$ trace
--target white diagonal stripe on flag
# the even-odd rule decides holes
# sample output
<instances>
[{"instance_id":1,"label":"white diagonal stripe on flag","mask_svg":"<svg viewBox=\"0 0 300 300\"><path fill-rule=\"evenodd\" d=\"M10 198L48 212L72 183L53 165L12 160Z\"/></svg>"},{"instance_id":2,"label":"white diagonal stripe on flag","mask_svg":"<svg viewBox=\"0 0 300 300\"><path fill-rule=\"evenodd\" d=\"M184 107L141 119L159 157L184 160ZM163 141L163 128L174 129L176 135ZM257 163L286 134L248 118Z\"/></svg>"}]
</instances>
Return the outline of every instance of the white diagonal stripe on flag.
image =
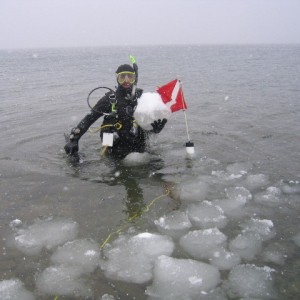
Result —
<instances>
[{"instance_id":1,"label":"white diagonal stripe on flag","mask_svg":"<svg viewBox=\"0 0 300 300\"><path fill-rule=\"evenodd\" d=\"M168 102L167 105L169 108L176 103L176 100L179 92L180 86L180 84L178 80L177 80L176 84L172 92L171 99L172 100Z\"/></svg>"}]
</instances>

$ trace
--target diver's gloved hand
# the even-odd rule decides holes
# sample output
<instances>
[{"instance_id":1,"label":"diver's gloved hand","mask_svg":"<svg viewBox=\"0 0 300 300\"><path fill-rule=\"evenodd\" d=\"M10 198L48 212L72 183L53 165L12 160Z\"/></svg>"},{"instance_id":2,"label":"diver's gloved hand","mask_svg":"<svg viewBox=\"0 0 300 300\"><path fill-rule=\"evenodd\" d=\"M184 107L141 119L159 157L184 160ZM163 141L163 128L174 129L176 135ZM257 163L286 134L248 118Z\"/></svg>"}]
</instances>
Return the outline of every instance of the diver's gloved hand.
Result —
<instances>
[{"instance_id":1,"label":"diver's gloved hand","mask_svg":"<svg viewBox=\"0 0 300 300\"><path fill-rule=\"evenodd\" d=\"M77 140L73 139L75 140L70 140L65 146L64 148L67 155L76 155L78 152L79 151L78 140Z\"/></svg>"},{"instance_id":2,"label":"diver's gloved hand","mask_svg":"<svg viewBox=\"0 0 300 300\"><path fill-rule=\"evenodd\" d=\"M67 143L64 148L66 153L66 154L71 155L75 155L78 153L79 149L78 142L80 138L80 129L75 127L76 128L72 128L71 133L69 136L69 140L66 136Z\"/></svg>"},{"instance_id":3,"label":"diver's gloved hand","mask_svg":"<svg viewBox=\"0 0 300 300\"><path fill-rule=\"evenodd\" d=\"M152 132L155 133L160 133L161 131L164 127L167 122L167 119L164 118L163 120L160 119L151 123L151 125L153 128Z\"/></svg>"}]
</instances>

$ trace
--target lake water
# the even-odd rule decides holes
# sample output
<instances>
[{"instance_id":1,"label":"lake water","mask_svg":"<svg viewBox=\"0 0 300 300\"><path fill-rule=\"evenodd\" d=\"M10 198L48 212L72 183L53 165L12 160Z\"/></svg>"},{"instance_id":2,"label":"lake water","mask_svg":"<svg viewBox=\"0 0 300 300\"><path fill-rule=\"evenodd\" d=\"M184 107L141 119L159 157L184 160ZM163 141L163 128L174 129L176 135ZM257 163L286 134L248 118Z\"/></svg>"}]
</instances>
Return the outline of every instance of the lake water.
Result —
<instances>
[{"instance_id":1,"label":"lake water","mask_svg":"<svg viewBox=\"0 0 300 300\"><path fill-rule=\"evenodd\" d=\"M299 299L300 295L300 155L300 47L295 45L270 45L266 46L192 46L9 50L0 50L1 139L0 250L0 294L3 299L216 299ZM131 156L119 163L99 156L101 146L98 134L86 133L80 141L81 162L68 161L63 149L65 143L64 134L77 124L89 111L86 99L89 92L97 86L115 87L114 73L119 64L130 63L129 54L135 55L139 68L139 86L146 92L154 92L156 88L176 78L181 79L188 108L186 112L190 137L195 146L195 155L188 157L184 144L188 141L183 111L172 114L162 132L150 140L149 154Z\"/></svg>"}]
</instances>

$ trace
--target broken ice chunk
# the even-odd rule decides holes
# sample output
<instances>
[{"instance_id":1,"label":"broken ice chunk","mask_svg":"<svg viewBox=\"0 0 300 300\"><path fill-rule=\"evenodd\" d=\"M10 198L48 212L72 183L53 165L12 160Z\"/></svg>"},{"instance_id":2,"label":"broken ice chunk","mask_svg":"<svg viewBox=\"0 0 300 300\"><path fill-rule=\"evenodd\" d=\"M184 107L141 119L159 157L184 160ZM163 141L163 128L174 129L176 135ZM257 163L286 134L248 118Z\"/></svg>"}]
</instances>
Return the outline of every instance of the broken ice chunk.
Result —
<instances>
[{"instance_id":1,"label":"broken ice chunk","mask_svg":"<svg viewBox=\"0 0 300 300\"><path fill-rule=\"evenodd\" d=\"M160 233L165 234L174 238L178 238L187 233L189 229L192 225L186 213L184 212L179 211L176 211L172 212L167 215L161 217L157 220L154 221L155 224L157 228Z\"/></svg>"},{"instance_id":2,"label":"broken ice chunk","mask_svg":"<svg viewBox=\"0 0 300 300\"><path fill-rule=\"evenodd\" d=\"M217 268L208 264L189 259L177 259L162 255L156 260L154 268L154 277L152 285L148 287L146 293L160 299L196 299L199 294L206 293L217 286L220 281L220 274Z\"/></svg>"},{"instance_id":3,"label":"broken ice chunk","mask_svg":"<svg viewBox=\"0 0 300 300\"><path fill-rule=\"evenodd\" d=\"M215 205L211 202L207 201L204 201L200 203L191 204L188 206L187 211L189 217L192 223L196 228L200 228L203 229L215 227L219 228L223 228L225 227L227 223L227 219L223 211L219 206Z\"/></svg>"},{"instance_id":4,"label":"broken ice chunk","mask_svg":"<svg viewBox=\"0 0 300 300\"><path fill-rule=\"evenodd\" d=\"M210 259L214 252L220 250L224 245L226 241L227 237L221 232L216 228L210 228L212 229L197 230L191 231L182 237L181 237L179 241L180 245L187 253L196 258L201 259Z\"/></svg>"}]
</instances>

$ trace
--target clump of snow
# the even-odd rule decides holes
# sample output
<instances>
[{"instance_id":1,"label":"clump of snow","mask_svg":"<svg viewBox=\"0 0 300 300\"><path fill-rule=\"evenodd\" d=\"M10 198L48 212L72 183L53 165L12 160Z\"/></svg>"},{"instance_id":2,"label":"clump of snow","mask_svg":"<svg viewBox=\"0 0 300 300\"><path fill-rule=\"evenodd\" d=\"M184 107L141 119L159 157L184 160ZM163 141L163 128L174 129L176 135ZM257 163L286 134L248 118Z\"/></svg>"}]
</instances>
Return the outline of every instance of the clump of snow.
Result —
<instances>
[{"instance_id":1,"label":"clump of snow","mask_svg":"<svg viewBox=\"0 0 300 300\"><path fill-rule=\"evenodd\" d=\"M14 239L14 243L15 247L24 253L28 255L34 255L39 254L42 248L51 249L67 241L72 240L75 238L78 232L78 224L71 220L57 220L50 218L45 220L37 220L31 225L26 228L17 229Z\"/></svg>"},{"instance_id":2,"label":"clump of snow","mask_svg":"<svg viewBox=\"0 0 300 300\"><path fill-rule=\"evenodd\" d=\"M122 164L126 166L131 166L131 167L144 165L149 163L151 160L151 155L148 153L142 153L134 152L129 154L123 159Z\"/></svg>"},{"instance_id":3,"label":"clump of snow","mask_svg":"<svg viewBox=\"0 0 300 300\"><path fill-rule=\"evenodd\" d=\"M34 295L30 292L26 290L23 283L18 279L9 279L11 280L6 280L0 281L0 299L3 300L33 300L35 299Z\"/></svg>"},{"instance_id":4,"label":"clump of snow","mask_svg":"<svg viewBox=\"0 0 300 300\"><path fill-rule=\"evenodd\" d=\"M60 265L48 267L41 273L37 275L36 284L39 292L44 293L51 295L85 297L91 296L91 288L87 287L84 280L81 276L85 273L81 266L71 266Z\"/></svg>"},{"instance_id":5,"label":"clump of snow","mask_svg":"<svg viewBox=\"0 0 300 300\"><path fill-rule=\"evenodd\" d=\"M165 118L167 119L170 117L171 113L170 109L163 103L161 97L158 93L145 92L138 100L138 104L136 109L134 113L134 117L138 124L143 128L147 130L151 130L152 128L151 123L156 120Z\"/></svg>"},{"instance_id":6,"label":"clump of snow","mask_svg":"<svg viewBox=\"0 0 300 300\"><path fill-rule=\"evenodd\" d=\"M212 204L213 203L208 201L204 201L201 203L190 204L187 209L187 213L192 223L196 228L203 229L214 227L220 228L224 228L225 227L227 223L227 219L223 211L219 206Z\"/></svg>"},{"instance_id":7,"label":"clump of snow","mask_svg":"<svg viewBox=\"0 0 300 300\"><path fill-rule=\"evenodd\" d=\"M280 197L282 193L280 189L276 187L268 187L265 191L257 193L254 197L254 201L257 203L262 204L268 206L274 206L280 204L282 201Z\"/></svg>"},{"instance_id":8,"label":"clump of snow","mask_svg":"<svg viewBox=\"0 0 300 300\"><path fill-rule=\"evenodd\" d=\"M200 259L208 259L212 256L215 251L219 251L225 244L227 237L221 232L216 228L209 228L211 229L197 230L191 231L182 237L180 238L179 242L181 247L189 254L195 258Z\"/></svg>"},{"instance_id":9,"label":"clump of snow","mask_svg":"<svg viewBox=\"0 0 300 300\"><path fill-rule=\"evenodd\" d=\"M231 270L229 275L228 280L224 285L227 291L227 294L232 298L239 298L244 297L248 298L269 299L273 299L277 298L273 288L273 283L272 274L271 274L274 270L267 267L258 267L254 265L247 264L245 265L240 265L236 266Z\"/></svg>"},{"instance_id":10,"label":"clump of snow","mask_svg":"<svg viewBox=\"0 0 300 300\"><path fill-rule=\"evenodd\" d=\"M161 217L157 220L154 221L155 224L157 228L160 233L165 234L174 238L178 238L187 233L188 231L192 226L192 225L186 213L184 212L179 211L175 211Z\"/></svg>"},{"instance_id":11,"label":"clump of snow","mask_svg":"<svg viewBox=\"0 0 300 300\"><path fill-rule=\"evenodd\" d=\"M156 260L154 268L154 277L152 285L147 288L146 293L154 298L165 299L198 299L199 295L204 294L216 287L220 281L220 273L215 267L205 263L189 259L177 259L162 255Z\"/></svg>"},{"instance_id":12,"label":"clump of snow","mask_svg":"<svg viewBox=\"0 0 300 300\"><path fill-rule=\"evenodd\" d=\"M99 245L94 241L85 239L83 240L77 240L69 242L58 248L55 252L51 257L51 261L56 264L58 264L78 266L86 273L94 271L98 265L99 260L100 256Z\"/></svg>"},{"instance_id":13,"label":"clump of snow","mask_svg":"<svg viewBox=\"0 0 300 300\"><path fill-rule=\"evenodd\" d=\"M125 281L127 282L142 283L146 282L152 279L152 271L155 259L161 255L171 255L174 249L174 243L170 237L149 233L141 233L131 237L125 235L121 236L110 245L104 248L103 253L106 259L100 261L100 265L105 274L108 278Z\"/></svg>"}]
</instances>

